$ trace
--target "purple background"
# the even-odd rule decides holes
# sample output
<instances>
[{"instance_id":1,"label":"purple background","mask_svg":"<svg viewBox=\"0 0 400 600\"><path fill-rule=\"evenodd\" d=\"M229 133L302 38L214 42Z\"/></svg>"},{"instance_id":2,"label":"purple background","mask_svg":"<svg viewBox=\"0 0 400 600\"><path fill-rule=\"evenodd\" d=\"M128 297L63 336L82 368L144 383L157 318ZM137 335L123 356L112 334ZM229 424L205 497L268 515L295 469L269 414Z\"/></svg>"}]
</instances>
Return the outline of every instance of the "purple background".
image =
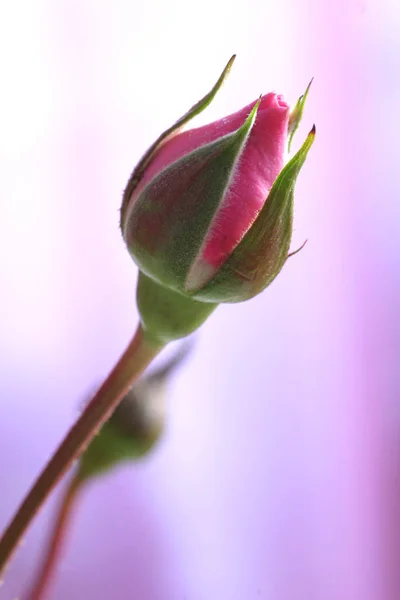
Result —
<instances>
[{"instance_id":1,"label":"purple background","mask_svg":"<svg viewBox=\"0 0 400 600\"><path fill-rule=\"evenodd\" d=\"M399 557L400 382L398 158L400 82L400 10L395 1L341 0L330 3L319 0L183 1L139 3L130 0L4 2L0 8L0 291L0 529L4 528L21 499L77 413L83 395L109 371L130 337L137 320L134 298L136 271L122 243L117 223L122 190L137 159L154 138L210 88L232 51L239 56L228 83L199 124L232 112L264 93L275 89L293 103L314 75L315 79L297 141L299 145L314 121L318 137L297 185L294 248L308 238L308 244L264 294L242 305L220 307L201 330L195 355L170 389L168 431L157 452L146 463L122 469L94 483L84 492L49 599L144 600L355 600L398 600L400 593ZM0 600L15 600L31 581L55 506L55 493L33 526L7 572Z\"/></svg>"}]
</instances>

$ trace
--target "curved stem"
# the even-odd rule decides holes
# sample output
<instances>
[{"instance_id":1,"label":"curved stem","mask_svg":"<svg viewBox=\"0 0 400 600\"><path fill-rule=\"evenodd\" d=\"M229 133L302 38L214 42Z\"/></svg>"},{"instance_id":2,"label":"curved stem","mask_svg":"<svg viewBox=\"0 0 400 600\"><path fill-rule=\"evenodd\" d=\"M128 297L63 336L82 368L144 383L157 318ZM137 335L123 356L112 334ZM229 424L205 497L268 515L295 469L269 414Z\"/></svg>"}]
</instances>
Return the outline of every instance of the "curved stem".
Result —
<instances>
[{"instance_id":1,"label":"curved stem","mask_svg":"<svg viewBox=\"0 0 400 600\"><path fill-rule=\"evenodd\" d=\"M72 464L74 460L80 456L88 444L108 418L135 381L153 359L162 349L163 345L147 339L140 325L131 342L110 374L66 436L36 481L0 540L0 574L2 573L18 544L34 517L55 486Z\"/></svg>"},{"instance_id":2,"label":"curved stem","mask_svg":"<svg viewBox=\"0 0 400 600\"><path fill-rule=\"evenodd\" d=\"M44 596L59 559L72 514L78 491L82 482L79 476L76 475L68 485L65 493L61 501L52 530L44 560L32 587L26 597L26 600L41 600Z\"/></svg>"}]
</instances>

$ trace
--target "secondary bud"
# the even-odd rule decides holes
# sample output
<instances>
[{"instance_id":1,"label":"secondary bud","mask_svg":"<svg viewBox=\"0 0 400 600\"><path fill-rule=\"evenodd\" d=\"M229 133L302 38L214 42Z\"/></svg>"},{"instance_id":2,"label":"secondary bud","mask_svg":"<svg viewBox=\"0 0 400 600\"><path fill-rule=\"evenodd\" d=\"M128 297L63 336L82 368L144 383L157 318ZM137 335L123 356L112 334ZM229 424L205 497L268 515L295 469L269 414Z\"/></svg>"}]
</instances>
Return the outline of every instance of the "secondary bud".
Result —
<instances>
[{"instance_id":1,"label":"secondary bud","mask_svg":"<svg viewBox=\"0 0 400 600\"><path fill-rule=\"evenodd\" d=\"M124 398L111 417L92 441L80 459L79 470L79 477L83 480L88 480L124 463L144 457L152 450L159 440L163 433L165 425L165 413L166 389L171 377L187 357L192 347L184 343L175 355L154 372L139 380Z\"/></svg>"}]
</instances>

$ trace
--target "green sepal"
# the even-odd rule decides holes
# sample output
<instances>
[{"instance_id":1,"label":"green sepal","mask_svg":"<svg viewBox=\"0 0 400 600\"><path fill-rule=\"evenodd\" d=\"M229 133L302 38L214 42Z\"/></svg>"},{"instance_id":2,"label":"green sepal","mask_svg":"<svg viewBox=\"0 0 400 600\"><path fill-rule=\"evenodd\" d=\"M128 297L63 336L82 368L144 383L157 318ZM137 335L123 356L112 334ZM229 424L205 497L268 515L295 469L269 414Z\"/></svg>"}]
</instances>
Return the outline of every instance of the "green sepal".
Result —
<instances>
[{"instance_id":1,"label":"green sepal","mask_svg":"<svg viewBox=\"0 0 400 600\"><path fill-rule=\"evenodd\" d=\"M210 92L206 94L203 98L194 105L180 118L170 127L159 136L146 152L137 165L131 175L124 191L122 204L121 208L120 223L121 230L123 230L126 210L128 204L131 196L135 188L139 182L146 168L161 145L174 134L178 133L180 129L184 127L188 122L201 113L204 109L208 107L222 86L228 75L235 59L237 55L233 55L228 62L216 83L213 87Z\"/></svg>"},{"instance_id":2,"label":"green sepal","mask_svg":"<svg viewBox=\"0 0 400 600\"><path fill-rule=\"evenodd\" d=\"M154 177L141 192L128 212L123 233L128 250L141 271L159 283L172 289L185 293L187 280L191 268L200 252L214 218L222 204L237 162L254 123L259 105L260 99L254 106L244 123L235 131L215 141L200 147L171 164Z\"/></svg>"},{"instance_id":3,"label":"green sepal","mask_svg":"<svg viewBox=\"0 0 400 600\"><path fill-rule=\"evenodd\" d=\"M292 141L295 133L299 125L303 115L304 108L313 79L313 77L308 85L304 94L300 96L294 108L291 112L289 117L288 126L288 150L290 153Z\"/></svg>"},{"instance_id":4,"label":"green sepal","mask_svg":"<svg viewBox=\"0 0 400 600\"><path fill-rule=\"evenodd\" d=\"M256 220L244 237L210 282L194 296L198 300L217 302L239 302L252 298L268 286L279 273L288 257L292 233L293 213L293 199L295 182L315 138L315 125L301 148L283 169L275 181L266 201Z\"/></svg>"},{"instance_id":5,"label":"green sepal","mask_svg":"<svg viewBox=\"0 0 400 600\"><path fill-rule=\"evenodd\" d=\"M200 327L217 306L217 303L199 302L163 286L157 283L139 271L137 290L137 305L143 329L149 337L158 342L165 343L185 337Z\"/></svg>"}]
</instances>

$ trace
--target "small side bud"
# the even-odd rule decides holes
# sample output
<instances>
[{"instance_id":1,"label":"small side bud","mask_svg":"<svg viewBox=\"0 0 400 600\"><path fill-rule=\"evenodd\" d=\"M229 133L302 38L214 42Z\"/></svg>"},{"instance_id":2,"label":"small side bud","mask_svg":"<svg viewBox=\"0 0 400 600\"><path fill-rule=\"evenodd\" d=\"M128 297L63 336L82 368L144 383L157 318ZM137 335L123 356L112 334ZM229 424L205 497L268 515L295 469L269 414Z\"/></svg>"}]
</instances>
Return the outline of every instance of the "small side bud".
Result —
<instances>
[{"instance_id":1,"label":"small side bud","mask_svg":"<svg viewBox=\"0 0 400 600\"><path fill-rule=\"evenodd\" d=\"M147 455L157 444L163 433L165 425L165 411L166 387L171 376L187 357L190 349L190 344L184 344L176 355L155 371L137 382L124 398L111 417L92 441L81 458L78 469L78 477L81 482L104 473L121 464L139 459Z\"/></svg>"}]
</instances>

